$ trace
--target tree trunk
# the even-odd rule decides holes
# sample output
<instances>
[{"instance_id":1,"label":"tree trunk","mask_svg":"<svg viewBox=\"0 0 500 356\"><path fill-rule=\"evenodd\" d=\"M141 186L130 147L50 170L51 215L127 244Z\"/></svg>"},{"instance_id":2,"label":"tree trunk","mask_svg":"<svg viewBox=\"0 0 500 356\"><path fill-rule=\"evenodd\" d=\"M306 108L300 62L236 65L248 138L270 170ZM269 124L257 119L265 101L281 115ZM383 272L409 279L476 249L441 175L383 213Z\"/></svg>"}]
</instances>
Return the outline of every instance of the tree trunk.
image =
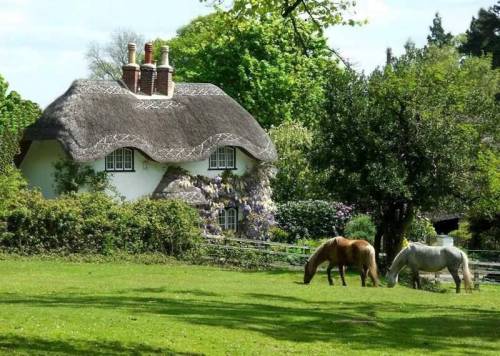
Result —
<instances>
[{"instance_id":1,"label":"tree trunk","mask_svg":"<svg viewBox=\"0 0 500 356\"><path fill-rule=\"evenodd\" d=\"M414 218L414 206L410 203L400 203L392 205L392 207L383 212L383 232L384 250L386 254L386 263L388 266L393 262L394 258L401 248L403 239Z\"/></svg>"}]
</instances>

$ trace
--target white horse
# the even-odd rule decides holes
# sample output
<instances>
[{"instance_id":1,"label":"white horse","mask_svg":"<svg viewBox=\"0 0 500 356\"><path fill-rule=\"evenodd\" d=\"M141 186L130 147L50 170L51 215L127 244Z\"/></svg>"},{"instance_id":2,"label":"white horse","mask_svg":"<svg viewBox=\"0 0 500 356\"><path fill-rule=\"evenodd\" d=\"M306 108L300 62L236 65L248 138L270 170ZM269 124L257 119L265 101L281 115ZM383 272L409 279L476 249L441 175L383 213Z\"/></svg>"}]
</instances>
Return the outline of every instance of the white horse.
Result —
<instances>
[{"instance_id":1,"label":"white horse","mask_svg":"<svg viewBox=\"0 0 500 356\"><path fill-rule=\"evenodd\" d=\"M468 265L468 258L464 252L455 247L447 247L429 246L418 243L410 243L408 247L404 248L395 258L386 276L389 287L394 287L398 280L398 275L401 270L407 266L411 269L413 281L413 288L421 288L419 274L419 270L430 272L437 272L447 267L455 282L456 286L456 292L460 293L460 285L461 281L458 272L460 265L463 265L463 278L466 291L471 291L472 284L472 280Z\"/></svg>"}]
</instances>

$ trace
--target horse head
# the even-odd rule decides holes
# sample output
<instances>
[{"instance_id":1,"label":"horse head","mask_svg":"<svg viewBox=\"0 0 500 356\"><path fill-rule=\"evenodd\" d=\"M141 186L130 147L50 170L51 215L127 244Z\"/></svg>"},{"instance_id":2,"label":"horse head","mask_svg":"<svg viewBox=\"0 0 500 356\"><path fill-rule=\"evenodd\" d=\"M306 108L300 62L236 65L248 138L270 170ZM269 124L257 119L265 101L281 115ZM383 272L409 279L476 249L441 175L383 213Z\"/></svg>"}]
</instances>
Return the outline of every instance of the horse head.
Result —
<instances>
[{"instance_id":1,"label":"horse head","mask_svg":"<svg viewBox=\"0 0 500 356\"><path fill-rule=\"evenodd\" d=\"M386 275L387 286L390 288L394 287L398 281L398 274L394 273L393 274L390 270Z\"/></svg>"},{"instance_id":2,"label":"horse head","mask_svg":"<svg viewBox=\"0 0 500 356\"><path fill-rule=\"evenodd\" d=\"M310 270L309 265L310 267L310 263L309 261L305 264L304 271L304 284L309 284L311 280L313 275Z\"/></svg>"}]
</instances>

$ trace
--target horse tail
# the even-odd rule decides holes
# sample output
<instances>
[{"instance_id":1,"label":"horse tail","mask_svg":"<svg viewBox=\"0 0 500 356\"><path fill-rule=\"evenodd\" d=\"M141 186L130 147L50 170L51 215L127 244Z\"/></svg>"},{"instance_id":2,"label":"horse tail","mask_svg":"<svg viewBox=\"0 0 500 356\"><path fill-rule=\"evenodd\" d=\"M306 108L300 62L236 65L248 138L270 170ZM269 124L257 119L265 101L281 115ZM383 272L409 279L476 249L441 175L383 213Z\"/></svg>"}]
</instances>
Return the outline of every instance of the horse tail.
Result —
<instances>
[{"instance_id":1,"label":"horse tail","mask_svg":"<svg viewBox=\"0 0 500 356\"><path fill-rule=\"evenodd\" d=\"M378 287L378 270L376 262L376 254L375 250L373 246L369 245L368 252L368 259L367 263L368 267L368 271L369 275L372 280L374 287Z\"/></svg>"},{"instance_id":2,"label":"horse tail","mask_svg":"<svg viewBox=\"0 0 500 356\"><path fill-rule=\"evenodd\" d=\"M465 290L469 292L472 292L472 284L473 286L471 271L470 273L469 266L469 261L467 255L462 251L460 251L462 256L462 261L463 267L462 265L463 271L463 278Z\"/></svg>"}]
</instances>

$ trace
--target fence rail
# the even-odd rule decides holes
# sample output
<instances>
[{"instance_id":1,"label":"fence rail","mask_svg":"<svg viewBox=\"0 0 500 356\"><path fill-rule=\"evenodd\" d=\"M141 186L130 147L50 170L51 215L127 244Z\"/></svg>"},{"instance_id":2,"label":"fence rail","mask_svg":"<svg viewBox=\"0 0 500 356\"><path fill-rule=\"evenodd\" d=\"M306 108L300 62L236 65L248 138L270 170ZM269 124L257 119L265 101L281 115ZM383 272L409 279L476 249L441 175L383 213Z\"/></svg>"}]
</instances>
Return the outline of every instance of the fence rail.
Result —
<instances>
[{"instance_id":1,"label":"fence rail","mask_svg":"<svg viewBox=\"0 0 500 356\"><path fill-rule=\"evenodd\" d=\"M312 247L308 246L280 243L266 241L214 236L207 236L206 241L203 245L209 247L214 247L218 249L229 251L241 251L254 252L276 258L283 262L288 259L295 261L295 267L309 258L312 252ZM484 261L470 259L469 266L474 278L474 288L479 290L479 285L483 283L500 283L500 262ZM453 281L446 269L435 273L422 273L431 279L433 276L435 281ZM479 253L500 256L500 251L478 250L470 250L469 254ZM275 263L270 265L284 267L282 266L292 267L290 263L286 264L281 263L279 264ZM493 259L498 260L498 258Z\"/></svg>"}]
</instances>

